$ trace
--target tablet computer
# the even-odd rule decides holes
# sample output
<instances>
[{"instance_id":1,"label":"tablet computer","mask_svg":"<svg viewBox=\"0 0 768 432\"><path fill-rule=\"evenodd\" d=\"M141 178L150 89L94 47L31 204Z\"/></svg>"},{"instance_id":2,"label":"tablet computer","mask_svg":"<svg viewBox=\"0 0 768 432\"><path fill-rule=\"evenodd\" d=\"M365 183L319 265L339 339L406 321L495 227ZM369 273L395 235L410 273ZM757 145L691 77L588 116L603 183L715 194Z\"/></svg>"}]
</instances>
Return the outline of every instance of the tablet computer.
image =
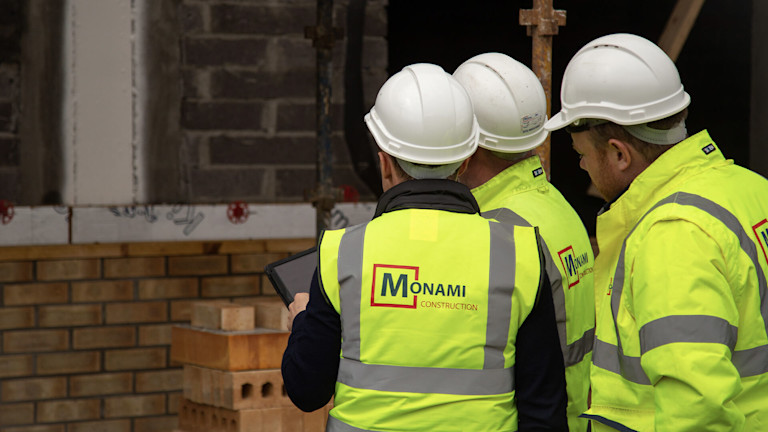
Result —
<instances>
[{"instance_id":1,"label":"tablet computer","mask_svg":"<svg viewBox=\"0 0 768 432\"><path fill-rule=\"evenodd\" d=\"M308 293L311 283L313 275L317 266L317 248L313 247L306 250L278 261L265 265L265 272L274 288L287 307L292 302L296 293L304 292Z\"/></svg>"}]
</instances>

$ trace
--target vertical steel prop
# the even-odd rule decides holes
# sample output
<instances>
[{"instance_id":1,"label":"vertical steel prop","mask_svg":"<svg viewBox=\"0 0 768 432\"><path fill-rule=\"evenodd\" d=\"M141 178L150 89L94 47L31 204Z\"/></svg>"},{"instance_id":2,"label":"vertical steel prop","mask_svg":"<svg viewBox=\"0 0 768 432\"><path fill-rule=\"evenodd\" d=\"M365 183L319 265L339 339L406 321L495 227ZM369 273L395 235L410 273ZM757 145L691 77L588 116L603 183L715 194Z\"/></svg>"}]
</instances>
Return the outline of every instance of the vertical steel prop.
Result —
<instances>
[{"instance_id":1,"label":"vertical steel prop","mask_svg":"<svg viewBox=\"0 0 768 432\"><path fill-rule=\"evenodd\" d=\"M547 117L551 116L552 58L552 36L557 35L560 26L564 26L566 22L566 12L562 10L554 10L553 5L553 0L533 0L533 8L526 10L521 8L519 16L520 25L527 26L527 35L532 37L532 69L539 79L545 91L547 102ZM550 141L549 136L542 145L536 148L536 152L540 157L548 179L550 178Z\"/></svg>"},{"instance_id":2,"label":"vertical steel prop","mask_svg":"<svg viewBox=\"0 0 768 432\"><path fill-rule=\"evenodd\" d=\"M322 231L330 226L331 212L336 201L337 191L333 188L332 167L333 159L331 137L332 130L331 115L331 86L333 66L332 61L332 50L334 42L344 36L341 29L333 27L333 0L317 0L317 17L316 26L305 27L305 37L313 40L313 45L316 49L317 91L316 95L317 111L317 184L310 199L316 209L316 236L320 235Z\"/></svg>"}]
</instances>

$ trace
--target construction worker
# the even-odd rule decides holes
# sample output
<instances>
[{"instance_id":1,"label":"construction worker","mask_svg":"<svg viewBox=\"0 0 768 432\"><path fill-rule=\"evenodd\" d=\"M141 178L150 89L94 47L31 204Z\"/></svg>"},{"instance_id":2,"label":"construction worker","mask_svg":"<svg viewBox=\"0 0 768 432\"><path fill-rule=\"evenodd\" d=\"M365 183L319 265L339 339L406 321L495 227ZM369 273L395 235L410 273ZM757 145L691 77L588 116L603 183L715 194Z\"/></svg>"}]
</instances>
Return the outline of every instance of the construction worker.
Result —
<instances>
[{"instance_id":1,"label":"construction worker","mask_svg":"<svg viewBox=\"0 0 768 432\"><path fill-rule=\"evenodd\" d=\"M561 111L544 125L550 131L566 128L581 159L580 166L588 172L596 188L607 202L597 218L598 255L595 266L595 287L600 298L591 373L592 401L586 416L592 420L593 430L650 431L768 431L768 294L765 283L768 272L768 180L726 159L706 130L688 137L685 124L689 101L674 63L659 47L644 38L628 34L612 34L587 43L569 62L562 81Z\"/></svg>"},{"instance_id":2,"label":"construction worker","mask_svg":"<svg viewBox=\"0 0 768 432\"><path fill-rule=\"evenodd\" d=\"M566 429L564 373L550 289L544 271L536 229L483 218L469 188L455 181L477 146L477 125L468 94L454 78L438 66L424 63L409 66L386 80L365 120L378 146L383 192L372 221L344 229L324 231L319 244L319 266L308 295L300 293L289 307L293 329L283 359L282 371L288 396L301 410L310 411L323 407L334 396L326 431L561 431Z\"/></svg>"},{"instance_id":3,"label":"construction worker","mask_svg":"<svg viewBox=\"0 0 768 432\"><path fill-rule=\"evenodd\" d=\"M527 66L502 53L484 53L467 60L452 74L470 94L479 127L479 147L459 181L471 188L484 215L495 215L504 212L525 226L537 226L546 246L547 270L550 280L566 374L568 402L567 413L570 432L587 431L588 421L579 417L587 408L589 388L589 372L595 322L593 272L594 259L589 237L579 216L556 188L548 182L539 158L533 150L545 141L548 134L543 127L547 114L546 96L538 78Z\"/></svg>"}]
</instances>

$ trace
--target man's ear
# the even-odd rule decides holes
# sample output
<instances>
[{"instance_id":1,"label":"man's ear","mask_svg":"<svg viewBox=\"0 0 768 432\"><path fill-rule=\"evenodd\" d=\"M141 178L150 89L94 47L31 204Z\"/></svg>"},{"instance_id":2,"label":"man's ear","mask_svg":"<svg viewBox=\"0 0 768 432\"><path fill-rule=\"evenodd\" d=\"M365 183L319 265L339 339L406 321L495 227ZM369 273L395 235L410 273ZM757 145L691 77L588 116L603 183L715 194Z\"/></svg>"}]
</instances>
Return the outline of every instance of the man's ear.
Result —
<instances>
[{"instance_id":1,"label":"man's ear","mask_svg":"<svg viewBox=\"0 0 768 432\"><path fill-rule=\"evenodd\" d=\"M625 172L631 168L633 162L637 162L639 155L632 146L623 141L614 138L608 139L608 147L607 156L612 164L620 171Z\"/></svg>"},{"instance_id":2,"label":"man's ear","mask_svg":"<svg viewBox=\"0 0 768 432\"><path fill-rule=\"evenodd\" d=\"M381 151L378 152L379 163L382 185L382 189L384 192L396 184L395 180L395 169L393 165L395 162L392 157L385 153Z\"/></svg>"},{"instance_id":3,"label":"man's ear","mask_svg":"<svg viewBox=\"0 0 768 432\"><path fill-rule=\"evenodd\" d=\"M465 173L468 167L471 160L474 156L474 154L469 157L470 158L465 159L459 167L457 171L457 178Z\"/></svg>"}]
</instances>

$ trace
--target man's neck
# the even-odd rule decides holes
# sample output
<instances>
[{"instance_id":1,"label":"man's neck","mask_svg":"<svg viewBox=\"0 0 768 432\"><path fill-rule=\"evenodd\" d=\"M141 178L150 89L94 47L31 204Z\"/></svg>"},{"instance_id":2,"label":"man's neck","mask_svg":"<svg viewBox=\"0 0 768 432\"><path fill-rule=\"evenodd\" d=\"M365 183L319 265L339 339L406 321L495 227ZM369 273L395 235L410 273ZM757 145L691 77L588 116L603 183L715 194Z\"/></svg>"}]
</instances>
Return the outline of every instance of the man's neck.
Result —
<instances>
[{"instance_id":1,"label":"man's neck","mask_svg":"<svg viewBox=\"0 0 768 432\"><path fill-rule=\"evenodd\" d=\"M471 189L478 187L485 183L503 171L521 161L526 159L532 155L532 152L523 153L513 160L508 160L497 157L488 150L483 148L478 148L472 157L466 171L457 179Z\"/></svg>"}]
</instances>

